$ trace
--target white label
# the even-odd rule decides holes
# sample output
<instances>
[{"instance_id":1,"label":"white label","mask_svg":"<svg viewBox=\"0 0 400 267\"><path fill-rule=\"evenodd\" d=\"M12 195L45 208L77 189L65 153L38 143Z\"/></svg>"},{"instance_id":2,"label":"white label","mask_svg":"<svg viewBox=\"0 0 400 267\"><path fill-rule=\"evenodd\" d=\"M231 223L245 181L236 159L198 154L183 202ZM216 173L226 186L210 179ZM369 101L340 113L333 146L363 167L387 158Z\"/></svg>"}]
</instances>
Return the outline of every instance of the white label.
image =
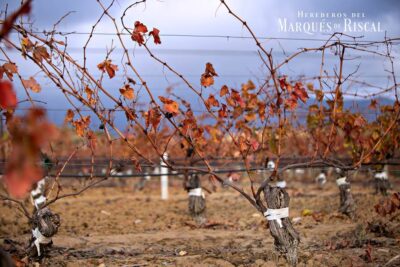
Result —
<instances>
[{"instance_id":1,"label":"white label","mask_svg":"<svg viewBox=\"0 0 400 267\"><path fill-rule=\"evenodd\" d=\"M381 173L376 173L375 176L376 179L387 180L388 178L388 176L386 172L379 172Z\"/></svg>"},{"instance_id":2,"label":"white label","mask_svg":"<svg viewBox=\"0 0 400 267\"><path fill-rule=\"evenodd\" d=\"M203 191L202 192L202 188L197 188L193 189L190 189L188 195L191 196L196 196L205 198L205 195Z\"/></svg>"},{"instance_id":3,"label":"white label","mask_svg":"<svg viewBox=\"0 0 400 267\"><path fill-rule=\"evenodd\" d=\"M285 188L287 184L286 181L278 181L276 184L277 187L281 188Z\"/></svg>"},{"instance_id":4,"label":"white label","mask_svg":"<svg viewBox=\"0 0 400 267\"><path fill-rule=\"evenodd\" d=\"M276 209L267 209L266 213L265 211L264 214L264 215L268 221L276 220L280 227L281 229L282 227L282 221L281 219L289 217L289 209L287 206L286 208Z\"/></svg>"},{"instance_id":5,"label":"white label","mask_svg":"<svg viewBox=\"0 0 400 267\"><path fill-rule=\"evenodd\" d=\"M42 194L39 198L34 199L34 204L37 209L39 209L44 203L45 205L46 199L47 201L46 196L45 198Z\"/></svg>"},{"instance_id":6,"label":"white label","mask_svg":"<svg viewBox=\"0 0 400 267\"><path fill-rule=\"evenodd\" d=\"M39 256L41 255L40 248L40 244L49 244L51 242L51 238L46 237L42 235L38 228L35 228L32 232L33 236L35 239L34 243L37 249L38 255Z\"/></svg>"},{"instance_id":7,"label":"white label","mask_svg":"<svg viewBox=\"0 0 400 267\"><path fill-rule=\"evenodd\" d=\"M348 184L346 180L346 177L340 177L342 178L338 178L336 181L337 185L339 186Z\"/></svg>"}]
</instances>

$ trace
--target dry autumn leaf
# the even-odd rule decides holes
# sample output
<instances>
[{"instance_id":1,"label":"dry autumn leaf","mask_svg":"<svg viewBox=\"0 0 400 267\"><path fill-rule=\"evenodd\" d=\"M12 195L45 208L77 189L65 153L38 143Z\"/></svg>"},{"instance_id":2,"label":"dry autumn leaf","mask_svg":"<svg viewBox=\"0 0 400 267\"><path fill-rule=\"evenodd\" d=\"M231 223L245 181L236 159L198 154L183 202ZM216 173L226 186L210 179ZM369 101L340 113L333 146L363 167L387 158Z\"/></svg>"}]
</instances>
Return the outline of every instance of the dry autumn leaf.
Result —
<instances>
[{"instance_id":1,"label":"dry autumn leaf","mask_svg":"<svg viewBox=\"0 0 400 267\"><path fill-rule=\"evenodd\" d=\"M224 84L221 88L220 93L220 97L222 97L229 93L229 88L225 85Z\"/></svg>"},{"instance_id":2,"label":"dry autumn leaf","mask_svg":"<svg viewBox=\"0 0 400 267\"><path fill-rule=\"evenodd\" d=\"M102 71L103 72L107 72L108 75L110 79L114 77L115 76L115 72L118 71L118 66L114 64L112 64L112 60L108 59L97 65L98 69Z\"/></svg>"},{"instance_id":3,"label":"dry autumn leaf","mask_svg":"<svg viewBox=\"0 0 400 267\"><path fill-rule=\"evenodd\" d=\"M140 47L143 43L144 45L144 34L147 33L148 30L146 26L140 22L138 21L136 21L134 25L135 27L133 33L132 31L131 39L137 42L139 45Z\"/></svg>"},{"instance_id":4,"label":"dry autumn leaf","mask_svg":"<svg viewBox=\"0 0 400 267\"><path fill-rule=\"evenodd\" d=\"M37 46L33 48L33 56L37 61L42 62L44 58L45 59L50 59L50 56L47 50L44 46Z\"/></svg>"},{"instance_id":5,"label":"dry autumn leaf","mask_svg":"<svg viewBox=\"0 0 400 267\"><path fill-rule=\"evenodd\" d=\"M206 87L210 86L214 84L214 76L218 76L218 75L215 71L211 63L206 63L206 66L205 71L202 75L200 80L202 86Z\"/></svg>"},{"instance_id":6,"label":"dry autumn leaf","mask_svg":"<svg viewBox=\"0 0 400 267\"><path fill-rule=\"evenodd\" d=\"M10 81L13 81L13 74L17 73L18 69L15 63L7 62L8 63L4 63L1 67L0 65L0 79L2 79L5 72Z\"/></svg>"},{"instance_id":7,"label":"dry autumn leaf","mask_svg":"<svg viewBox=\"0 0 400 267\"><path fill-rule=\"evenodd\" d=\"M159 32L160 32L157 28L153 28L153 30L149 32L149 35L152 35L154 39L154 43L157 44L161 44L161 41L159 36Z\"/></svg>"},{"instance_id":8,"label":"dry autumn leaf","mask_svg":"<svg viewBox=\"0 0 400 267\"><path fill-rule=\"evenodd\" d=\"M170 99L160 96L159 97L160 101L164 104L164 108L167 112L172 114L173 115L177 115L179 112L179 104L176 102Z\"/></svg>"},{"instance_id":9,"label":"dry autumn leaf","mask_svg":"<svg viewBox=\"0 0 400 267\"><path fill-rule=\"evenodd\" d=\"M158 109L154 108L152 108L147 112L145 113L146 123L146 127L149 127L151 124L153 128L155 130L156 130L161 120L161 114Z\"/></svg>"},{"instance_id":10,"label":"dry autumn leaf","mask_svg":"<svg viewBox=\"0 0 400 267\"><path fill-rule=\"evenodd\" d=\"M41 91L41 87L33 77L30 77L29 80L22 80L23 86L26 88L28 88L32 90L33 92L38 93Z\"/></svg>"},{"instance_id":11,"label":"dry autumn leaf","mask_svg":"<svg viewBox=\"0 0 400 267\"><path fill-rule=\"evenodd\" d=\"M134 94L134 90L135 89L131 88L129 84L125 84L124 87L120 88L119 90L120 92L126 99L133 100L135 96Z\"/></svg>"},{"instance_id":12,"label":"dry autumn leaf","mask_svg":"<svg viewBox=\"0 0 400 267\"><path fill-rule=\"evenodd\" d=\"M206 103L207 108L215 107L219 107L219 103L217 99L215 98L213 94L210 94L210 95L206 101L205 103Z\"/></svg>"},{"instance_id":13,"label":"dry autumn leaf","mask_svg":"<svg viewBox=\"0 0 400 267\"><path fill-rule=\"evenodd\" d=\"M73 121L74 115L75 115L73 111L70 109L68 109L66 114L65 119L64 121L67 122L69 122Z\"/></svg>"}]
</instances>

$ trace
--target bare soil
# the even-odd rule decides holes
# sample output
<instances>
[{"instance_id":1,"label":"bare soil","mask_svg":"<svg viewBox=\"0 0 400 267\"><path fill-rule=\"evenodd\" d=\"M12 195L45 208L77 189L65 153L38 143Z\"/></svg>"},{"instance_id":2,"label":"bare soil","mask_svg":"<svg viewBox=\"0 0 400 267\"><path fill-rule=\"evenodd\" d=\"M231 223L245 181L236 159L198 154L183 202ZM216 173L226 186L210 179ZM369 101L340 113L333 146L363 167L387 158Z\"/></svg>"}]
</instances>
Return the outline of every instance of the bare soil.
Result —
<instances>
[{"instance_id":1,"label":"bare soil","mask_svg":"<svg viewBox=\"0 0 400 267\"><path fill-rule=\"evenodd\" d=\"M188 198L186 193L177 183L170 188L170 198L166 202L160 199L159 185L155 180L142 191L134 193L131 181L122 186L94 188L77 197L63 199L51 206L52 210L61 215L61 226L59 232L53 240L54 246L50 256L42 261L42 266L286 266L285 261L274 253L273 240L269 233L265 219L242 197L232 189L218 188L217 192L207 195L207 216L210 223L205 227L198 227L188 214ZM400 254L400 216L381 218L374 212L374 205L383 197L374 194L373 186L361 180L353 182L352 191L357 206L356 217L353 221L337 212L339 205L339 191L333 179L329 179L325 188L319 189L310 178L308 182L288 181L290 199L290 218L301 217L301 221L294 225L301 237L299 257L299 266L383 266L390 260ZM9 203L3 202L0 206L0 246L7 250L12 250L10 243L23 246L28 240L30 231L27 221L16 208ZM397 178L390 192L399 191L400 182Z\"/></svg>"}]
</instances>

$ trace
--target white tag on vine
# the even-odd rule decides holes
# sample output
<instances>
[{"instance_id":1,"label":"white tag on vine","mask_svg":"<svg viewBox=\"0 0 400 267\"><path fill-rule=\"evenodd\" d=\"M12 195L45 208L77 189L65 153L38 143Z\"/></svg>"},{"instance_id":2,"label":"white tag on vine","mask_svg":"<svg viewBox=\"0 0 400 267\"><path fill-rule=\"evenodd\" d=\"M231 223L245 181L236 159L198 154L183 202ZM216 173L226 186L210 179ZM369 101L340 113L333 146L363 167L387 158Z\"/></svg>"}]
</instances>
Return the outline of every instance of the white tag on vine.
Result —
<instances>
[{"instance_id":1,"label":"white tag on vine","mask_svg":"<svg viewBox=\"0 0 400 267\"><path fill-rule=\"evenodd\" d=\"M266 213L265 211L264 214L264 215L268 221L276 220L280 227L281 228L283 227L281 219L289 217L289 209L287 206L286 208L276 209L267 209Z\"/></svg>"},{"instance_id":2,"label":"white tag on vine","mask_svg":"<svg viewBox=\"0 0 400 267\"><path fill-rule=\"evenodd\" d=\"M205 195L203 191L202 192L202 188L193 188L195 189L190 189L188 195L191 196L197 196L205 198Z\"/></svg>"},{"instance_id":3,"label":"white tag on vine","mask_svg":"<svg viewBox=\"0 0 400 267\"><path fill-rule=\"evenodd\" d=\"M338 178L336 181L337 185L339 186L348 184L348 182L346 180L347 177L340 177L342 178Z\"/></svg>"},{"instance_id":4,"label":"white tag on vine","mask_svg":"<svg viewBox=\"0 0 400 267\"><path fill-rule=\"evenodd\" d=\"M34 243L37 249L38 255L39 256L41 255L40 248L40 244L48 244L52 241L51 238L47 237L46 237L40 232L38 228L34 228L36 229L32 230L32 234L35 239Z\"/></svg>"},{"instance_id":5,"label":"white tag on vine","mask_svg":"<svg viewBox=\"0 0 400 267\"><path fill-rule=\"evenodd\" d=\"M276 184L277 187L282 188L286 188L287 183L285 182L287 181L278 181Z\"/></svg>"},{"instance_id":6,"label":"white tag on vine","mask_svg":"<svg viewBox=\"0 0 400 267\"><path fill-rule=\"evenodd\" d=\"M386 180L388 179L388 176L386 172L379 172L381 173L376 173L375 175L375 179Z\"/></svg>"}]
</instances>

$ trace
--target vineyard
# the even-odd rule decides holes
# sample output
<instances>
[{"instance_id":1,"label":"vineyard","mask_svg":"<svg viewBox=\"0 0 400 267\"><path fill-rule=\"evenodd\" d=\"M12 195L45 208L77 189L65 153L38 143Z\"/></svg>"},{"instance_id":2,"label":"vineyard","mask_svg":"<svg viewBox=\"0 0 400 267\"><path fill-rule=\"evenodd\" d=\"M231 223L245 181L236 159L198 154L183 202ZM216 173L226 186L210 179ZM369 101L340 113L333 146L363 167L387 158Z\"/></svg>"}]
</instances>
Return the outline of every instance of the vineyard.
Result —
<instances>
[{"instance_id":1,"label":"vineyard","mask_svg":"<svg viewBox=\"0 0 400 267\"><path fill-rule=\"evenodd\" d=\"M182 30L187 28L169 9L180 14L179 4L171 2L97 0L81 4L88 16L83 24L73 24L73 31L63 27L76 17L73 11L64 12L62 4L36 0L0 4L0 266L342 266L400 266L400 109L398 75L400 38L387 32L379 38L371 39L350 32L333 32L320 38L281 37L264 36L253 27L254 17L246 17L235 1L215 0L212 7L197 3L199 12L222 33L237 27L241 34L216 34L212 27L207 34L189 33ZM44 29L40 28L46 16L52 18L58 11L63 13ZM181 16L191 26L190 18L188 11ZM42 12L53 8L54 14ZM181 29L172 26L177 20Z\"/></svg>"}]
</instances>

